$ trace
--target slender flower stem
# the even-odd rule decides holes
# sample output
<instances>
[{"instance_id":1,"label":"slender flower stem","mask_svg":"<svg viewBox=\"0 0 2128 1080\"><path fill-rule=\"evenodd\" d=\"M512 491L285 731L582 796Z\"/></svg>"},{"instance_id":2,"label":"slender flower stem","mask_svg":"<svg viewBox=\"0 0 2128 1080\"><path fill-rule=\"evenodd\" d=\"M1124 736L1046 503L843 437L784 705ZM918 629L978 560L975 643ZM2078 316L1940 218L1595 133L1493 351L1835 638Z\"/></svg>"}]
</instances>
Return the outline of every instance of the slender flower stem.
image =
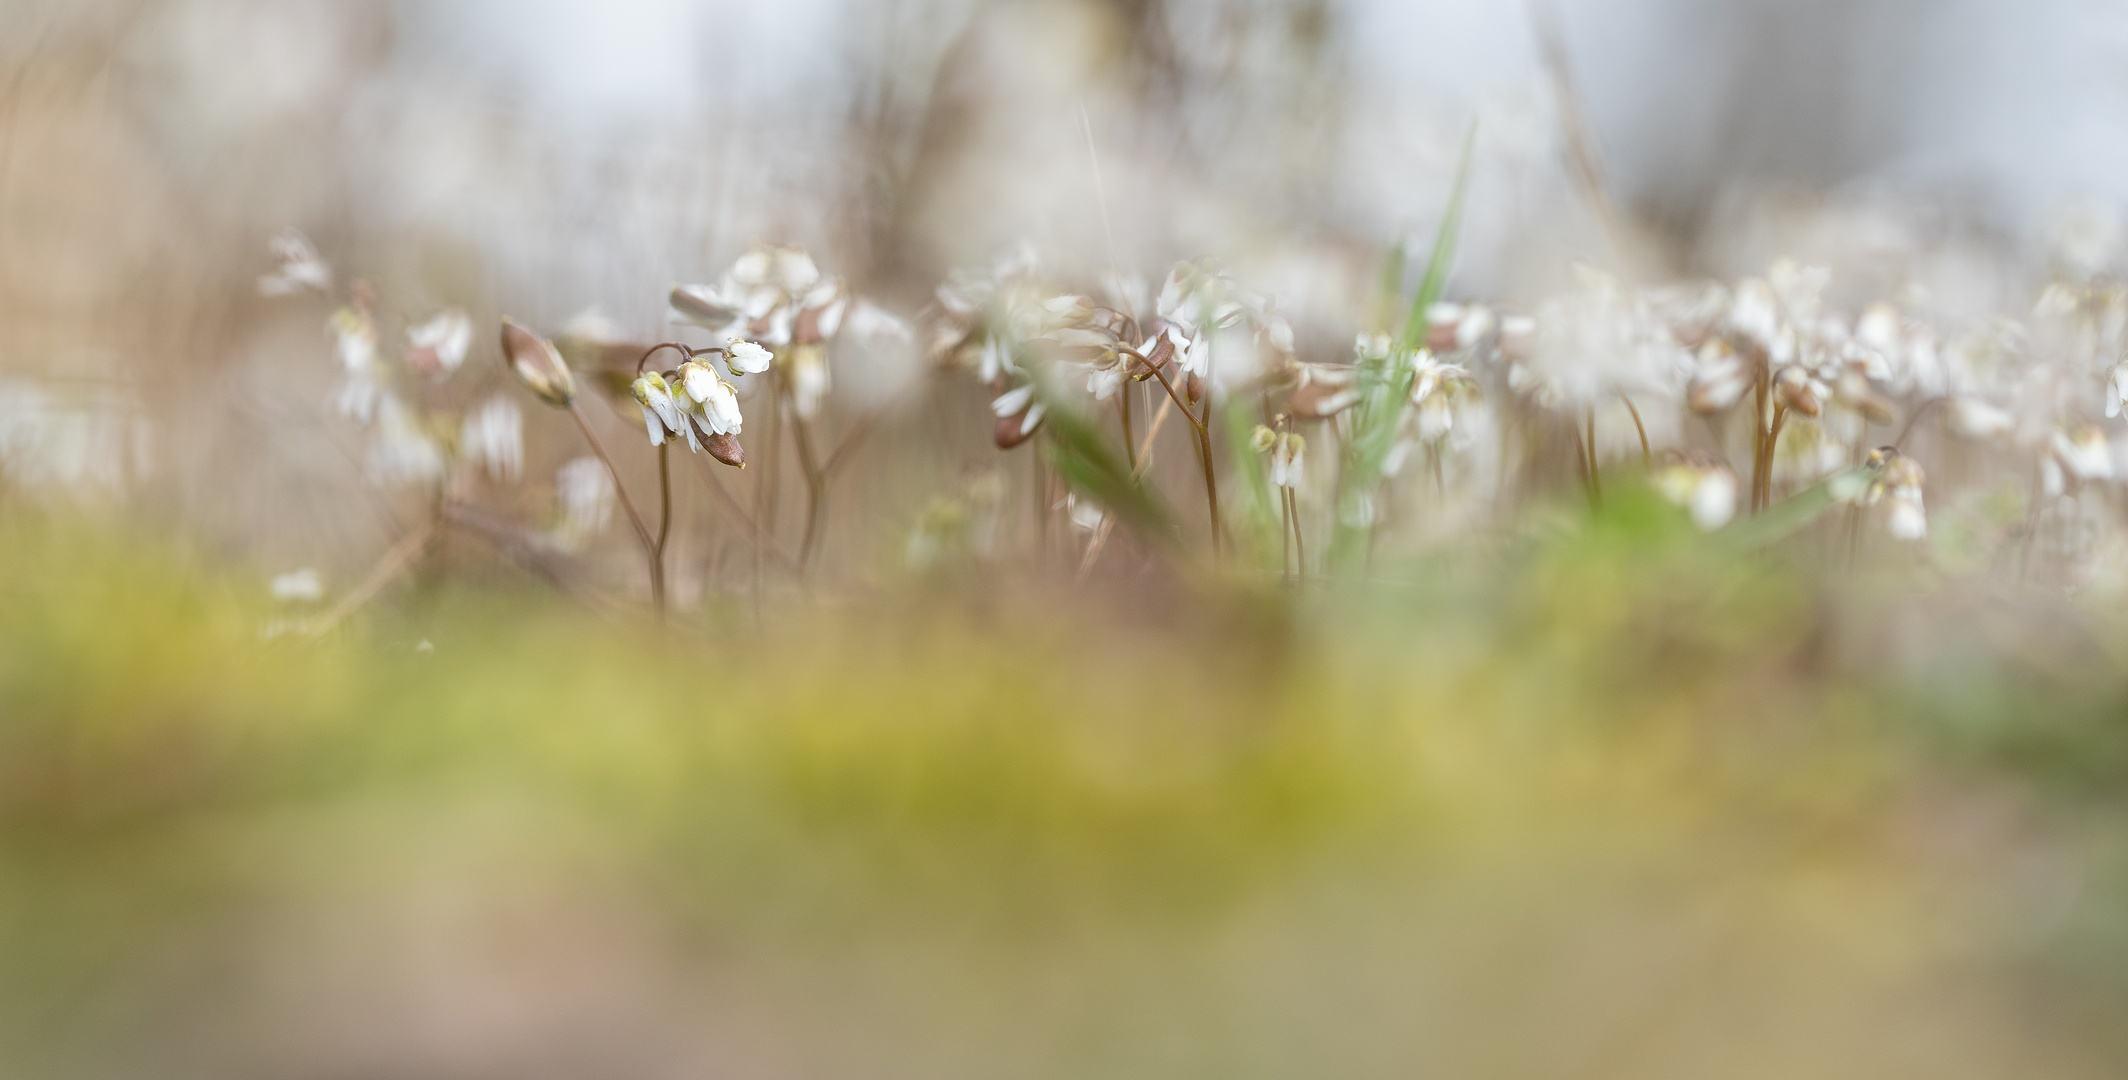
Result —
<instances>
[{"instance_id":1,"label":"slender flower stem","mask_svg":"<svg viewBox=\"0 0 2128 1080\"><path fill-rule=\"evenodd\" d=\"M1595 408L1591 406L1585 410L1585 435L1587 446L1586 452L1591 500L1596 507L1600 508L1602 503L1602 494L1596 436Z\"/></svg>"},{"instance_id":2,"label":"slender flower stem","mask_svg":"<svg viewBox=\"0 0 2128 1080\"><path fill-rule=\"evenodd\" d=\"M827 476L814 455L808 422L794 407L792 413L792 430L802 474L807 485L808 499L805 529L800 552L801 563L810 568L817 550L824 523Z\"/></svg>"},{"instance_id":3,"label":"slender flower stem","mask_svg":"<svg viewBox=\"0 0 2128 1080\"><path fill-rule=\"evenodd\" d=\"M1183 401L1166 375L1158 366L1150 366L1150 370L1161 383L1168 395L1192 426L1204 474L1206 495L1210 520L1214 562L1219 561L1223 555L1222 531L1218 503L1215 467L1206 419L1200 417ZM1211 408L1210 394L1206 393L1205 412L1208 418Z\"/></svg>"},{"instance_id":4,"label":"slender flower stem","mask_svg":"<svg viewBox=\"0 0 2128 1080\"><path fill-rule=\"evenodd\" d=\"M1130 385L1126 382L1119 390L1117 396L1122 432L1129 466L1135 469L1137 462L1137 452L1133 436Z\"/></svg>"},{"instance_id":5,"label":"slender flower stem","mask_svg":"<svg viewBox=\"0 0 2128 1080\"><path fill-rule=\"evenodd\" d=\"M1288 487L1285 491L1285 500L1289 508L1294 548L1296 573L1299 580L1306 581L1306 566L1303 528L1299 512L1297 491Z\"/></svg>"},{"instance_id":6,"label":"slender flower stem","mask_svg":"<svg viewBox=\"0 0 2128 1080\"><path fill-rule=\"evenodd\" d=\"M665 563L664 554L668 543L672 518L672 500L669 470L669 458L670 442L659 445L659 469L661 504L660 525L657 536L655 561L658 565L658 579L663 580Z\"/></svg>"},{"instance_id":7,"label":"slender flower stem","mask_svg":"<svg viewBox=\"0 0 2128 1080\"><path fill-rule=\"evenodd\" d=\"M627 493L619 472L589 423L579 404L572 400L567 406L595 454L606 467L614 482L616 494L626 513L644 549L650 573L650 582L654 605L662 617L665 607L665 597L663 573L658 543L646 527L642 518Z\"/></svg>"},{"instance_id":8,"label":"slender flower stem","mask_svg":"<svg viewBox=\"0 0 2128 1080\"><path fill-rule=\"evenodd\" d=\"M1639 439L1642 452L1644 469L1652 470L1652 456L1649 438L1641 416L1631 398L1620 392L1619 398L1625 405L1634 423Z\"/></svg>"}]
</instances>

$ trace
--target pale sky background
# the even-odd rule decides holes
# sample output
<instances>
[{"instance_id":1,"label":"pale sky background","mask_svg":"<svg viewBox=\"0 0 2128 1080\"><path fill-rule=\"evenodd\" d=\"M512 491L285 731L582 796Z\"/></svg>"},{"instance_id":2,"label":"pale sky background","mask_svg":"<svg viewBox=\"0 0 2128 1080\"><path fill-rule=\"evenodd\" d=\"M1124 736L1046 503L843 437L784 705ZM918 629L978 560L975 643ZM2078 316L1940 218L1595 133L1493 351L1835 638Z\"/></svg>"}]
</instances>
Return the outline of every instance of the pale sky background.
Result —
<instances>
[{"instance_id":1,"label":"pale sky background","mask_svg":"<svg viewBox=\"0 0 2128 1080\"><path fill-rule=\"evenodd\" d=\"M1719 179L1727 169L1826 184L1878 177L1953 187L2000 199L2002 211L2030 216L2071 195L2128 196L2128 5L2098 0L1559 0L1588 105L1618 186L1636 195ZM697 100L777 108L803 104L840 80L850 12L865 9L865 0L599 0L410 0L401 5L410 51L436 50L510 85L521 106L554 122L599 132L655 125L681 115ZM1521 0L1335 0L1356 77L1375 93L1477 103L1527 92L1542 79ZM966 3L933 3L943 13Z\"/></svg>"}]
</instances>

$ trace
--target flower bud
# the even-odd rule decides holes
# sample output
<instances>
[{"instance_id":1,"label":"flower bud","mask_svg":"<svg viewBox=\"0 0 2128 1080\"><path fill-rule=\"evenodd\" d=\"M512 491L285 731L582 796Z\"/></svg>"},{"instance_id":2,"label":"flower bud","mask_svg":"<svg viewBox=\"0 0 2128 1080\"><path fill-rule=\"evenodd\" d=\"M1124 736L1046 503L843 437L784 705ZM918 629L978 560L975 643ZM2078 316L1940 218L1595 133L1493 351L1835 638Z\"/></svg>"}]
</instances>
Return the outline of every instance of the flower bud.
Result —
<instances>
[{"instance_id":1,"label":"flower bud","mask_svg":"<svg viewBox=\"0 0 2128 1080\"><path fill-rule=\"evenodd\" d=\"M505 317L502 323L501 338L504 355L513 373L526 388L542 400L558 408L571 408L576 393L574 379L559 353L551 343Z\"/></svg>"},{"instance_id":2,"label":"flower bud","mask_svg":"<svg viewBox=\"0 0 2128 1080\"><path fill-rule=\"evenodd\" d=\"M696 285L679 285L672 288L669 298L670 307L682 320L711 329L722 329L737 320L741 313L739 307L710 286Z\"/></svg>"},{"instance_id":3,"label":"flower bud","mask_svg":"<svg viewBox=\"0 0 2128 1080\"><path fill-rule=\"evenodd\" d=\"M758 343L743 340L731 343L725 350L726 364L735 376L757 373L768 370L774 356L770 351Z\"/></svg>"},{"instance_id":4,"label":"flower bud","mask_svg":"<svg viewBox=\"0 0 2128 1080\"><path fill-rule=\"evenodd\" d=\"M1821 414L1822 408L1820 397L1807 370L1797 365L1789 365L1781 369L1775 376L1774 385L1782 404L1790 410L1814 418Z\"/></svg>"}]
</instances>

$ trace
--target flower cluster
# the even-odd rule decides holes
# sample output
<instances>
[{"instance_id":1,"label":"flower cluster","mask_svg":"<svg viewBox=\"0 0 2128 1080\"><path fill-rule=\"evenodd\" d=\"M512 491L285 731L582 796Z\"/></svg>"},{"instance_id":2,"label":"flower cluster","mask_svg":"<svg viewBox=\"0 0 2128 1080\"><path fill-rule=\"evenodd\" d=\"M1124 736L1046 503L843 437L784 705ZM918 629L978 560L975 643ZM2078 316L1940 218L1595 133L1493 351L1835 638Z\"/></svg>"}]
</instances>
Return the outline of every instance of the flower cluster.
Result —
<instances>
[{"instance_id":1,"label":"flower cluster","mask_svg":"<svg viewBox=\"0 0 2128 1080\"><path fill-rule=\"evenodd\" d=\"M338 412L370 433L367 466L371 480L386 487L447 485L454 477L453 464L467 463L499 481L515 481L522 468L522 416L508 398L492 397L469 409L457 410L431 404L468 358L474 338L473 320L463 309L447 309L403 327L403 347L389 357L374 298L367 282L355 281L342 293L336 291L334 273L307 238L291 230L275 238L269 246L278 266L258 280L259 292L270 297L291 297L307 293L340 301L326 322L342 378L334 400Z\"/></svg>"},{"instance_id":2,"label":"flower cluster","mask_svg":"<svg viewBox=\"0 0 2128 1080\"><path fill-rule=\"evenodd\" d=\"M721 360L733 379L768 369L770 352L758 343L735 339L719 349L697 351L679 345L685 357L676 370L665 372L650 371L636 377L630 388L639 405L651 445L662 446L669 435L683 438L692 452L705 450L729 466L744 467L744 455L737 438L743 422L735 386L719 374L709 361Z\"/></svg>"}]
</instances>

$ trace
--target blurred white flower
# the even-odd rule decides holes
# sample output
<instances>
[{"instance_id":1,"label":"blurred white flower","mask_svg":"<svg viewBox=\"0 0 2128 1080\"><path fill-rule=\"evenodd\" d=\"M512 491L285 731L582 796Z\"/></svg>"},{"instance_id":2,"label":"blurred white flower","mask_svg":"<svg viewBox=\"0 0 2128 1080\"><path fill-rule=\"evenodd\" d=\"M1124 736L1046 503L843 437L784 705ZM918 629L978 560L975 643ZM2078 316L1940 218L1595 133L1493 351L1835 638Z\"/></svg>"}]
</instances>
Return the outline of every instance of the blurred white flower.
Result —
<instances>
[{"instance_id":1,"label":"blurred white flower","mask_svg":"<svg viewBox=\"0 0 2128 1080\"><path fill-rule=\"evenodd\" d=\"M483 468L491 478L503 482L513 482L521 475L523 459L522 412L514 402L497 395L487 400L466 415L461 430L461 448L465 459Z\"/></svg>"},{"instance_id":2,"label":"blurred white flower","mask_svg":"<svg viewBox=\"0 0 2128 1080\"><path fill-rule=\"evenodd\" d=\"M2064 468L2081 480L2111 480L2115 475L2112 449L2105 432L2097 427L2088 425L2079 428L2073 434L2057 430L2053 435L2052 448L2055 456Z\"/></svg>"},{"instance_id":3,"label":"blurred white flower","mask_svg":"<svg viewBox=\"0 0 2128 1080\"><path fill-rule=\"evenodd\" d=\"M1304 474L1304 464L1305 439L1296 433L1286 432L1278 435L1269 450L1268 482L1275 487L1292 489L1300 487Z\"/></svg>"},{"instance_id":4,"label":"blurred white flower","mask_svg":"<svg viewBox=\"0 0 2128 1080\"><path fill-rule=\"evenodd\" d=\"M562 518L555 531L556 539L568 547L575 548L605 529L611 517L615 496L612 479L603 465L595 457L580 457L565 463L556 474L556 490Z\"/></svg>"},{"instance_id":5,"label":"blurred white flower","mask_svg":"<svg viewBox=\"0 0 2128 1080\"><path fill-rule=\"evenodd\" d=\"M1686 508L1695 524L1704 531L1713 531L1727 524L1734 516L1738 492L1735 474L1725 465L1694 459L1688 459L1662 467L1655 475L1656 488L1672 503Z\"/></svg>"},{"instance_id":6,"label":"blurred white flower","mask_svg":"<svg viewBox=\"0 0 2128 1080\"><path fill-rule=\"evenodd\" d=\"M789 370L793 409L801 418L810 419L816 416L830 386L830 375L824 348L817 344L795 346L789 353Z\"/></svg>"},{"instance_id":7,"label":"blurred white flower","mask_svg":"<svg viewBox=\"0 0 2128 1080\"><path fill-rule=\"evenodd\" d=\"M472 319L464 311L454 309L443 312L407 330L410 347L407 357L408 367L430 376L448 375L460 367L468 353L473 333Z\"/></svg>"},{"instance_id":8,"label":"blurred white flower","mask_svg":"<svg viewBox=\"0 0 2128 1080\"><path fill-rule=\"evenodd\" d=\"M370 477L379 485L390 486L433 483L444 476L446 462L442 448L423 428L421 418L395 396L388 394L379 397L368 459Z\"/></svg>"},{"instance_id":9,"label":"blurred white flower","mask_svg":"<svg viewBox=\"0 0 2128 1080\"><path fill-rule=\"evenodd\" d=\"M370 423L388 385L388 376L378 358L378 337L374 322L364 308L348 307L337 310L329 320L328 327L335 339L335 354L343 369L344 380L335 404L340 413L362 424Z\"/></svg>"},{"instance_id":10,"label":"blurred white flower","mask_svg":"<svg viewBox=\"0 0 2128 1080\"><path fill-rule=\"evenodd\" d=\"M275 270L260 277L256 286L261 295L272 297L288 296L306 290L328 295L332 289L333 275L329 265L322 260L310 241L301 233L291 229L278 234L270 243L270 249L278 264Z\"/></svg>"},{"instance_id":11,"label":"blurred white flower","mask_svg":"<svg viewBox=\"0 0 2128 1080\"><path fill-rule=\"evenodd\" d=\"M269 584L270 593L275 600L285 603L316 603L324 597L324 586L320 574L313 568L306 567L273 576Z\"/></svg>"},{"instance_id":12,"label":"blurred white flower","mask_svg":"<svg viewBox=\"0 0 2128 1080\"><path fill-rule=\"evenodd\" d=\"M1101 528L1107 521L1107 514L1099 505L1074 493L1067 493L1065 503L1068 518L1074 527L1087 532L1093 532Z\"/></svg>"},{"instance_id":13,"label":"blurred white flower","mask_svg":"<svg viewBox=\"0 0 2128 1080\"><path fill-rule=\"evenodd\" d=\"M1976 397L1960 396L1951 399L1949 405L1950 418L1953 428L1961 434L1971 438L1988 438L2008 432L2015 426L2014 416L2008 411Z\"/></svg>"},{"instance_id":14,"label":"blurred white flower","mask_svg":"<svg viewBox=\"0 0 2128 1080\"><path fill-rule=\"evenodd\" d=\"M1036 398L1036 386L1030 382L1009 390L995 398L992 403L993 412L1001 421L1017 416L1022 417L1016 432L1018 438L1030 437L1041 423L1047 406Z\"/></svg>"}]
</instances>

